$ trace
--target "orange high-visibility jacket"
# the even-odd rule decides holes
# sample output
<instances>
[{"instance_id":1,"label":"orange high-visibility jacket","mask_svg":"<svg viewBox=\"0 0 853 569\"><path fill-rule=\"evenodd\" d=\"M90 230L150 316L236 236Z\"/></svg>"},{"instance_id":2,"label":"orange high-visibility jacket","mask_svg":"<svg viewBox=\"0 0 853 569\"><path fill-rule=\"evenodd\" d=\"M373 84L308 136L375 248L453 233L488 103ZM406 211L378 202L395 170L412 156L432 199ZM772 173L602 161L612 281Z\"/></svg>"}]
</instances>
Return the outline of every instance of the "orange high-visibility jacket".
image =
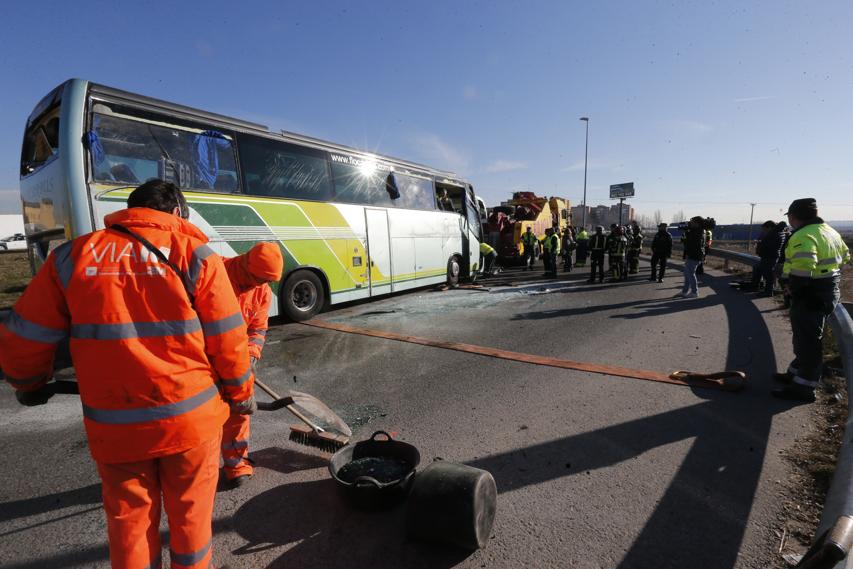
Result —
<instances>
[{"instance_id":1,"label":"orange high-visibility jacket","mask_svg":"<svg viewBox=\"0 0 853 569\"><path fill-rule=\"evenodd\" d=\"M148 240L186 275L186 283L134 238L108 228L79 237L56 248L16 304L4 326L0 326L0 365L13 387L20 390L38 390L51 376L56 344L70 334L70 350L76 370L91 453L97 461L107 463L129 462L181 452L217 436L230 411L223 398L239 402L251 396L253 383L247 347L246 325L221 260L206 244L207 239L198 228L176 216L147 208L131 208L105 216L106 227L119 223ZM194 308L186 290L194 294Z\"/></svg>"},{"instance_id":2,"label":"orange high-visibility jacket","mask_svg":"<svg viewBox=\"0 0 853 569\"><path fill-rule=\"evenodd\" d=\"M252 280L245 263L245 255L223 259L234 291L237 296L247 328L250 356L260 360L268 328L268 315L272 300L272 292L268 284L258 285Z\"/></svg>"}]
</instances>

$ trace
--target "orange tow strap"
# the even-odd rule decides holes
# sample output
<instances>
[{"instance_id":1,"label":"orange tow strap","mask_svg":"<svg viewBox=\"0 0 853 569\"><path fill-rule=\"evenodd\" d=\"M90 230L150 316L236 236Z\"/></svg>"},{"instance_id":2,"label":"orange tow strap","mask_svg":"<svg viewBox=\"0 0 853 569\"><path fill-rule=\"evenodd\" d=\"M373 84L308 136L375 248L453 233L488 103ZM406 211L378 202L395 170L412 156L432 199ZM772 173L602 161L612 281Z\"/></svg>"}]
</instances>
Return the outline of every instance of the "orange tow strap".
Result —
<instances>
[{"instance_id":1,"label":"orange tow strap","mask_svg":"<svg viewBox=\"0 0 853 569\"><path fill-rule=\"evenodd\" d=\"M470 344L435 340L414 336L352 326L315 319L301 323L308 326L347 333L386 339L463 352L520 362L566 369L570 369L619 377L645 380L683 386L735 391L743 389L746 377L744 373L736 371L729 371L710 374L703 374L681 371L666 374L659 372L633 369L602 364L588 363L498 349Z\"/></svg>"}]
</instances>

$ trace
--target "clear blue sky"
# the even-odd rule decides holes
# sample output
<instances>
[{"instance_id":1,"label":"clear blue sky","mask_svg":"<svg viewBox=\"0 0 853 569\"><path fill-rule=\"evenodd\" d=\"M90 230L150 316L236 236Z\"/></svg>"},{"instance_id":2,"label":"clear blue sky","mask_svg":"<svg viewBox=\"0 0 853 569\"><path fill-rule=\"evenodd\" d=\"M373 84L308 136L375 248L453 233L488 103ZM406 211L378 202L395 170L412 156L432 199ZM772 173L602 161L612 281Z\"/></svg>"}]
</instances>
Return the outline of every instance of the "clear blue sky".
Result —
<instances>
[{"instance_id":1,"label":"clear blue sky","mask_svg":"<svg viewBox=\"0 0 853 569\"><path fill-rule=\"evenodd\" d=\"M792 198L816 196L826 219L853 219L853 35L853 2L461 2L195 2L53 2L7 2L1 24L0 76L4 85L0 110L0 211L17 211L18 164L23 123L37 100L68 77L80 77L120 88L453 170L467 177L491 206L519 188L580 201L583 183L584 131L580 116L590 116L588 204L608 203L608 185L633 180L637 188L636 210L649 215L659 208L667 221L677 211L714 216L721 222L748 222L749 202L758 202L756 218L778 217Z\"/></svg>"}]
</instances>

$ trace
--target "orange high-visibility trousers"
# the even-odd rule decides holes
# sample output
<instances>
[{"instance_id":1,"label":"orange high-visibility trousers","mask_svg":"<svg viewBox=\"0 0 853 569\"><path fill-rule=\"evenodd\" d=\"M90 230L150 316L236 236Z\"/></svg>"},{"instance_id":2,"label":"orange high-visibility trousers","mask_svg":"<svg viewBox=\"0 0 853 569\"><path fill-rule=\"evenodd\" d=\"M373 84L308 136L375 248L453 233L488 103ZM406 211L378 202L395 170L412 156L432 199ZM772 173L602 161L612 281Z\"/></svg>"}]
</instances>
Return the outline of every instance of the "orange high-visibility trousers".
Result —
<instances>
[{"instance_id":1,"label":"orange high-visibility trousers","mask_svg":"<svg viewBox=\"0 0 853 569\"><path fill-rule=\"evenodd\" d=\"M223 427L223 433L221 446L224 465L224 471L227 479L232 480L238 476L253 475L253 468L248 459L248 448L250 433L250 416L238 414L232 412Z\"/></svg>"},{"instance_id":2,"label":"orange high-visibility trousers","mask_svg":"<svg viewBox=\"0 0 853 569\"><path fill-rule=\"evenodd\" d=\"M161 499L167 515L170 534L170 560L172 569L212 569L212 516L218 476L220 439L218 437L186 451L143 461L111 464L97 463L102 482L103 501L107 519L111 565L113 569L159 569L161 565L161 547L159 531L161 508Z\"/></svg>"}]
</instances>

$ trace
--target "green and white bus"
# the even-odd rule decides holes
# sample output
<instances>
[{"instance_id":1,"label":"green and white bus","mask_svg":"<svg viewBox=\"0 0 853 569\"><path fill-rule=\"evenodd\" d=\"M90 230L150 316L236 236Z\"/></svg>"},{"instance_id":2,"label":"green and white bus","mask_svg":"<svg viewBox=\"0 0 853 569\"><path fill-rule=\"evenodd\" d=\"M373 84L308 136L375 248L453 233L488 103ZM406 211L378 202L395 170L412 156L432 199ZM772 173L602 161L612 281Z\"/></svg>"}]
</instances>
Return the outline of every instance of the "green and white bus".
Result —
<instances>
[{"instance_id":1,"label":"green and white bus","mask_svg":"<svg viewBox=\"0 0 853 569\"><path fill-rule=\"evenodd\" d=\"M185 191L190 207L190 220L208 235L211 247L224 257L238 255L262 240L280 243L286 264L282 281L274 288L279 298L271 314L282 312L294 320L305 320L329 305L445 282L451 285L477 272L485 208L468 182L448 172L288 132L272 132L265 126L150 98L72 78L52 91L38 103L26 123L21 162L20 186L26 234L33 270L38 268L50 250L63 241L102 228L104 215L124 207L129 192L145 180L155 177L175 182Z\"/></svg>"}]
</instances>

